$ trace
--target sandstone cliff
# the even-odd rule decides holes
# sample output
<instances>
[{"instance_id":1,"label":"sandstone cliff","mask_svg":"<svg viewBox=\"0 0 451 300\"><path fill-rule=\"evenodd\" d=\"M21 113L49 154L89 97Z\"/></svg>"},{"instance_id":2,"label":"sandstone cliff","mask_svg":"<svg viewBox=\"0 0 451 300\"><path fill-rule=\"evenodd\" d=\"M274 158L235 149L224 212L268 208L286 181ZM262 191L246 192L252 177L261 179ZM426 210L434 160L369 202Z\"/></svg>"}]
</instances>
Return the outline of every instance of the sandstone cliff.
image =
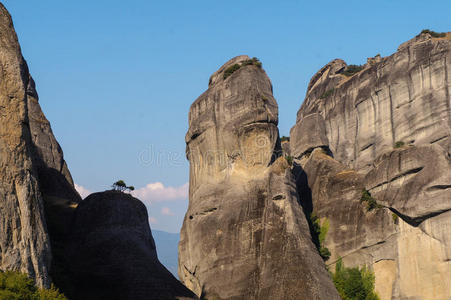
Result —
<instances>
[{"instance_id":1,"label":"sandstone cliff","mask_svg":"<svg viewBox=\"0 0 451 300\"><path fill-rule=\"evenodd\" d=\"M189 129L186 136L187 156L190 162L190 178L189 207L184 220L179 247L179 278L196 294L207 299L340 299L312 242L307 222L300 205L290 167L285 158L280 156L281 148L278 130L278 106L272 94L272 85L258 61L243 55L232 59L211 76L208 89L191 106L189 114Z\"/></svg>"},{"instance_id":2,"label":"sandstone cliff","mask_svg":"<svg viewBox=\"0 0 451 300\"><path fill-rule=\"evenodd\" d=\"M53 272L55 264L51 265L52 257L50 245L61 241L57 235L49 237L44 206L54 208L55 198L61 207L67 207L74 201L79 201L79 196L75 189L61 150L53 135L49 124L40 108L34 82L30 75L21 51L11 18L4 6L0 4L0 146L0 209L1 213L0 232L0 269L12 269L26 272L36 279L37 285L48 286L50 282L49 272ZM51 210L47 210L47 217L52 216Z\"/></svg>"},{"instance_id":3,"label":"sandstone cliff","mask_svg":"<svg viewBox=\"0 0 451 300\"><path fill-rule=\"evenodd\" d=\"M147 210L142 202L128 194L116 191L105 192L92 194L80 203L76 210L73 226L70 236L70 244L68 248L68 253L71 263L71 271L75 292L72 299L132 299L137 300L196 299L195 295L179 282L158 260L155 245L149 225Z\"/></svg>"},{"instance_id":4,"label":"sandstone cliff","mask_svg":"<svg viewBox=\"0 0 451 300\"><path fill-rule=\"evenodd\" d=\"M362 70L346 76L347 65L344 61L336 59L324 67L311 79L305 100L298 113L297 122L291 131L290 150L296 161L295 175L301 199L306 210L315 212L322 220L330 223L325 243L333 255L327 263L332 265L341 256L346 266L369 265L375 271L377 291L382 299L449 299L451 288L447 280L451 277L450 249L451 223L451 161L450 157L451 115L450 81L451 57L451 33L437 39L426 32L400 46L396 54L383 58L378 56L369 60Z\"/></svg>"}]
</instances>

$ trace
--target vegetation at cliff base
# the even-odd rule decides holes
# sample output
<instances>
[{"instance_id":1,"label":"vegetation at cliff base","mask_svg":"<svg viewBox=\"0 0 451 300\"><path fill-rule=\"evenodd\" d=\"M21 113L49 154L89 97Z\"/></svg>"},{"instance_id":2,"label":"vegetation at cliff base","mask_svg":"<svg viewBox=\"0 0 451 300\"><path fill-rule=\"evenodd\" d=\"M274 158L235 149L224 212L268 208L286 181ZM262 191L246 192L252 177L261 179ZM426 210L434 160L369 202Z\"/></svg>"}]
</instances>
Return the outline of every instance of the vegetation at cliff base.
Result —
<instances>
[{"instance_id":1,"label":"vegetation at cliff base","mask_svg":"<svg viewBox=\"0 0 451 300\"><path fill-rule=\"evenodd\" d=\"M330 226L329 221L326 217L322 223L321 224L321 220L317 217L315 213L310 214L310 221L313 233L313 239L314 243L318 250L322 258L326 261L330 258L331 254L328 248L324 246L325 239Z\"/></svg>"},{"instance_id":2,"label":"vegetation at cliff base","mask_svg":"<svg viewBox=\"0 0 451 300\"><path fill-rule=\"evenodd\" d=\"M351 64L350 66L349 64L343 72L343 75L350 77L359 72L365 68L361 65L357 65Z\"/></svg>"},{"instance_id":3,"label":"vegetation at cliff base","mask_svg":"<svg viewBox=\"0 0 451 300\"><path fill-rule=\"evenodd\" d=\"M335 273L332 274L333 281L340 295L343 300L380 300L379 296L375 293L374 288L375 278L374 273L365 266L361 268L356 267L350 268L345 267L341 258L336 262Z\"/></svg>"},{"instance_id":4,"label":"vegetation at cliff base","mask_svg":"<svg viewBox=\"0 0 451 300\"><path fill-rule=\"evenodd\" d=\"M437 32L427 29L425 29L421 31L420 35L426 33L430 34L432 37L436 38L445 37L446 35L446 33L442 32Z\"/></svg>"},{"instance_id":5,"label":"vegetation at cliff base","mask_svg":"<svg viewBox=\"0 0 451 300\"><path fill-rule=\"evenodd\" d=\"M228 78L232 74L243 66L254 65L258 67L258 68L262 68L262 63L255 57L251 58L253 59L249 59L244 61L240 64L235 64L225 69L223 76L224 79Z\"/></svg>"},{"instance_id":6,"label":"vegetation at cliff base","mask_svg":"<svg viewBox=\"0 0 451 300\"><path fill-rule=\"evenodd\" d=\"M384 207L380 205L376 202L375 198L372 197L370 192L368 190L364 189L362 191L362 195L360 201L361 202L365 202L367 205L367 211L370 211L377 208L381 208Z\"/></svg>"},{"instance_id":7,"label":"vegetation at cliff base","mask_svg":"<svg viewBox=\"0 0 451 300\"><path fill-rule=\"evenodd\" d=\"M129 191L133 191L135 189L134 186L127 186L125 182L123 180L119 180L112 184L113 190L114 190L122 192Z\"/></svg>"},{"instance_id":8,"label":"vegetation at cliff base","mask_svg":"<svg viewBox=\"0 0 451 300\"><path fill-rule=\"evenodd\" d=\"M1 272L0 270L0 300L67 300L67 298L62 294L53 286L49 289L39 289L35 286L34 281L25 274L18 272L11 271Z\"/></svg>"}]
</instances>

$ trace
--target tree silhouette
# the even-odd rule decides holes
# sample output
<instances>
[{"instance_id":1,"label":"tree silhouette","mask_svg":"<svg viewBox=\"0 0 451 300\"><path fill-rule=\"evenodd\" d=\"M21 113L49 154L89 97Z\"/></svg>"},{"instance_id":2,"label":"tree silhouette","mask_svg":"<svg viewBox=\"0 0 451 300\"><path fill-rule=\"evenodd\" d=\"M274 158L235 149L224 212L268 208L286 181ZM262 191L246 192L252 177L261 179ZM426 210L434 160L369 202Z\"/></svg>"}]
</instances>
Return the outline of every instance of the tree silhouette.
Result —
<instances>
[{"instance_id":1,"label":"tree silhouette","mask_svg":"<svg viewBox=\"0 0 451 300\"><path fill-rule=\"evenodd\" d=\"M120 192L131 191L135 190L134 186L127 186L125 182L123 180L119 180L112 184L112 186L113 190L120 191Z\"/></svg>"}]
</instances>

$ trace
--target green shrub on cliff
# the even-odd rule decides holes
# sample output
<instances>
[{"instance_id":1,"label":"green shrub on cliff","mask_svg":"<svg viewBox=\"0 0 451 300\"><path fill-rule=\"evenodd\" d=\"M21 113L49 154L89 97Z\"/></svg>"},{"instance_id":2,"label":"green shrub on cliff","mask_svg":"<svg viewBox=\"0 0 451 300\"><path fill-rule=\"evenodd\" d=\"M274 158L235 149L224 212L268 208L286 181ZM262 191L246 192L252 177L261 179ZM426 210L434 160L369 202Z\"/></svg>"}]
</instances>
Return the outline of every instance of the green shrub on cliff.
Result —
<instances>
[{"instance_id":1,"label":"green shrub on cliff","mask_svg":"<svg viewBox=\"0 0 451 300\"><path fill-rule=\"evenodd\" d=\"M329 97L329 96L333 94L334 90L334 88L333 88L331 89L330 89L324 92L320 97L320 99L324 99Z\"/></svg>"},{"instance_id":2,"label":"green shrub on cliff","mask_svg":"<svg viewBox=\"0 0 451 300\"><path fill-rule=\"evenodd\" d=\"M365 202L367 205L367 211L370 211L377 208L382 208L382 206L376 202L376 200L372 197L370 192L368 190L364 189L362 191L362 195L360 201L361 202Z\"/></svg>"},{"instance_id":3,"label":"green shrub on cliff","mask_svg":"<svg viewBox=\"0 0 451 300\"><path fill-rule=\"evenodd\" d=\"M429 33L432 37L436 38L445 37L446 35L447 34L443 32L439 33L428 29L423 29L425 30L422 30L420 34Z\"/></svg>"},{"instance_id":4,"label":"green shrub on cliff","mask_svg":"<svg viewBox=\"0 0 451 300\"><path fill-rule=\"evenodd\" d=\"M335 271L332 275L333 282L343 300L379 300L379 296L375 293L374 288L375 278L374 273L365 266L361 268L356 267L350 268L345 267L341 258L336 263Z\"/></svg>"},{"instance_id":5,"label":"green shrub on cliff","mask_svg":"<svg viewBox=\"0 0 451 300\"><path fill-rule=\"evenodd\" d=\"M224 71L223 78L225 80L227 78L243 66L254 65L258 67L258 68L262 68L262 63L255 57L251 58L253 59L249 59L244 61L240 64L235 64L229 67Z\"/></svg>"},{"instance_id":6,"label":"green shrub on cliff","mask_svg":"<svg viewBox=\"0 0 451 300\"><path fill-rule=\"evenodd\" d=\"M404 146L406 144L402 141L397 141L394 146L395 150L396 148L400 148Z\"/></svg>"},{"instance_id":7,"label":"green shrub on cliff","mask_svg":"<svg viewBox=\"0 0 451 300\"><path fill-rule=\"evenodd\" d=\"M353 65L348 65L344 71L343 70L343 75L350 77L359 72L362 70L363 70L364 67L360 65L355 65L351 64Z\"/></svg>"},{"instance_id":8,"label":"green shrub on cliff","mask_svg":"<svg viewBox=\"0 0 451 300\"><path fill-rule=\"evenodd\" d=\"M227 68L224 72L223 78L225 79L231 75L241 67L239 64L235 64Z\"/></svg>"},{"instance_id":9,"label":"green shrub on cliff","mask_svg":"<svg viewBox=\"0 0 451 300\"><path fill-rule=\"evenodd\" d=\"M34 285L34 281L25 274L18 272L11 271L1 272L0 270L0 300L67 300L67 298L62 294L53 286L49 289L39 289Z\"/></svg>"},{"instance_id":10,"label":"green shrub on cliff","mask_svg":"<svg viewBox=\"0 0 451 300\"><path fill-rule=\"evenodd\" d=\"M329 222L327 218L321 223L320 219L319 219L314 212L310 216L310 223L313 233L313 241L318 251L322 258L326 261L330 258L331 254L328 248L324 246L325 239L328 231L329 229Z\"/></svg>"}]
</instances>

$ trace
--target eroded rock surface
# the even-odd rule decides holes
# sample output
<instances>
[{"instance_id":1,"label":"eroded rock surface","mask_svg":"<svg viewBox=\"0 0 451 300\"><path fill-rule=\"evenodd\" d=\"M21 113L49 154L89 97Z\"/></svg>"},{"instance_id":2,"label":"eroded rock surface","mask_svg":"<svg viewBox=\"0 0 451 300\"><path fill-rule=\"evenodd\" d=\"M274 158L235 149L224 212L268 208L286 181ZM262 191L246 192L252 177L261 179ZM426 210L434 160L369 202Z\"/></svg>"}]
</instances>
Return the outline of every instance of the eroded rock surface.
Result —
<instances>
[{"instance_id":1,"label":"eroded rock surface","mask_svg":"<svg viewBox=\"0 0 451 300\"><path fill-rule=\"evenodd\" d=\"M451 202L450 115L449 76L451 54L451 42L449 33L443 38L433 38L428 34L423 34L400 46L398 52L387 58L377 57L369 60L362 70L349 77L342 75L347 65L341 60L334 60L318 72L311 80L305 101L298 113L297 123L291 132L290 151L296 157L294 171L300 196L306 211L313 211L329 228L324 245L332 254L327 263L332 267L340 256L346 266L360 266L366 264L374 270L376 279L376 290L382 299L449 299L451 287L445 278L451 278L450 248L451 224L450 214ZM371 210L368 201L360 201L366 190L374 200Z\"/></svg>"},{"instance_id":2,"label":"eroded rock surface","mask_svg":"<svg viewBox=\"0 0 451 300\"><path fill-rule=\"evenodd\" d=\"M342 75L347 66L345 62L337 59L328 64L311 79L305 100L297 116L297 124L293 129L294 133L311 114L320 114L323 118L330 149L337 160L357 170L368 171L371 167L373 161L382 153L392 149L396 142L418 145L427 144L439 144L449 152L451 129L450 97L451 73L451 32L445 38L433 38L427 33L402 45L396 53L388 57L380 58L379 62L366 64L363 70L349 77ZM290 141L296 143L296 133Z\"/></svg>"},{"instance_id":3,"label":"eroded rock surface","mask_svg":"<svg viewBox=\"0 0 451 300\"><path fill-rule=\"evenodd\" d=\"M229 61L211 76L208 90L192 104L189 115L189 129L186 136L187 156L190 162L190 202L183 224L179 246L179 278L199 296L209 299L340 299L328 275L323 262L312 243L307 222L300 205L290 167L284 157L280 157L282 151L278 131L278 108L272 93L271 82L259 65L250 63L248 56L239 56ZM242 66L230 74L225 75L235 63Z\"/></svg>"},{"instance_id":4,"label":"eroded rock surface","mask_svg":"<svg viewBox=\"0 0 451 300\"><path fill-rule=\"evenodd\" d=\"M70 206L81 199L75 189L61 150L51 130L50 125L40 108L34 82L29 73L26 62L22 56L21 51L11 18L4 6L0 3L0 166L0 208L2 220L0 226L0 270L19 270L27 273L34 278L39 286L48 286L51 280L49 275L59 268L64 268L60 264L55 267L59 254L52 255L50 247L61 243L60 236L53 232L64 231L67 227L67 217L58 222L59 214L53 214L57 202L59 207L70 210ZM49 238L48 228L51 234Z\"/></svg>"},{"instance_id":5,"label":"eroded rock surface","mask_svg":"<svg viewBox=\"0 0 451 300\"><path fill-rule=\"evenodd\" d=\"M147 210L142 202L128 194L116 191L105 192L92 194L80 203L76 210L73 227L70 237L71 242L68 253L71 263L71 271L75 288L73 299L128 299L141 300L192 299L196 298L193 293L180 283L158 260L155 245L149 225Z\"/></svg>"}]
</instances>

